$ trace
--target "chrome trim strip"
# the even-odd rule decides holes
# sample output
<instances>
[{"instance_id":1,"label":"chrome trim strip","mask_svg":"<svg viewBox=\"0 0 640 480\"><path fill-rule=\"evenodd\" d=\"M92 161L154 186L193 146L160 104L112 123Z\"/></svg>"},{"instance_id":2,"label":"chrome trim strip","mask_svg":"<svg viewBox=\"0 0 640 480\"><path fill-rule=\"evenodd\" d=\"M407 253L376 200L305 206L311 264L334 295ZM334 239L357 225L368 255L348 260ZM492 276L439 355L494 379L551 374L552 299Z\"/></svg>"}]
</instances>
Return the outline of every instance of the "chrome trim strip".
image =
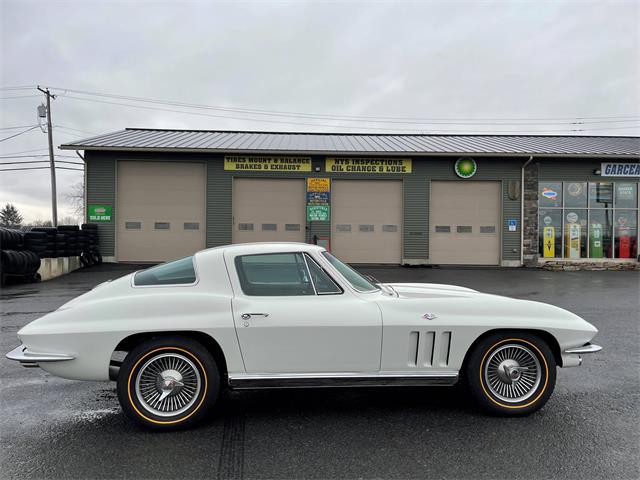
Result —
<instances>
[{"instance_id":1,"label":"chrome trim strip","mask_svg":"<svg viewBox=\"0 0 640 480\"><path fill-rule=\"evenodd\" d=\"M409 386L451 386L458 382L458 372L433 372L429 373L413 374L409 375L384 373L378 374L334 374L330 373L314 374L255 375L229 375L228 383L231 388L238 389L285 388L328 387Z\"/></svg>"},{"instance_id":2,"label":"chrome trim strip","mask_svg":"<svg viewBox=\"0 0 640 480\"><path fill-rule=\"evenodd\" d=\"M601 346L589 343L581 347L576 347L565 350L564 353L569 354L583 354L594 353L603 350Z\"/></svg>"},{"instance_id":3,"label":"chrome trim strip","mask_svg":"<svg viewBox=\"0 0 640 480\"><path fill-rule=\"evenodd\" d=\"M6 354L6 358L10 360L17 361L28 364L32 364L46 362L52 362L73 360L75 357L67 354L34 352L29 351L26 346L21 345Z\"/></svg>"}]
</instances>

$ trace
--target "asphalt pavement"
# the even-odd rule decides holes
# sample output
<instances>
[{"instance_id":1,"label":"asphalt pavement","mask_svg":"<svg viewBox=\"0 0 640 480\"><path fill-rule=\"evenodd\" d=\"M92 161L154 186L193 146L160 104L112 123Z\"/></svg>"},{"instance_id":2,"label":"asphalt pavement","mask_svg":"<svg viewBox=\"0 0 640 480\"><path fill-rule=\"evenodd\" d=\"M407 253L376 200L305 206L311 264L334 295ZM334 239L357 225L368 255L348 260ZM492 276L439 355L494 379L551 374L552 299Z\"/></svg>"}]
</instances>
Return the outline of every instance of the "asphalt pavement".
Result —
<instances>
[{"instance_id":1,"label":"asphalt pavement","mask_svg":"<svg viewBox=\"0 0 640 480\"><path fill-rule=\"evenodd\" d=\"M53 377L38 369L26 369L1 357L0 363L0 478L309 478L534 479L559 478L638 479L640 475L640 273L636 272L553 272L519 269L361 268L382 281L451 283L504 295L552 303L574 312L600 328L596 341L605 350L586 359L581 368L559 369L556 390L544 409L526 418L492 418L477 412L459 388L368 388L231 392L223 398L209 422L193 430L158 434L143 431L124 418L119 408L114 383L70 381ZM0 292L0 350L3 354L16 346L19 328L105 280L126 274L132 266L105 265L83 270L44 283L8 286Z\"/></svg>"}]
</instances>

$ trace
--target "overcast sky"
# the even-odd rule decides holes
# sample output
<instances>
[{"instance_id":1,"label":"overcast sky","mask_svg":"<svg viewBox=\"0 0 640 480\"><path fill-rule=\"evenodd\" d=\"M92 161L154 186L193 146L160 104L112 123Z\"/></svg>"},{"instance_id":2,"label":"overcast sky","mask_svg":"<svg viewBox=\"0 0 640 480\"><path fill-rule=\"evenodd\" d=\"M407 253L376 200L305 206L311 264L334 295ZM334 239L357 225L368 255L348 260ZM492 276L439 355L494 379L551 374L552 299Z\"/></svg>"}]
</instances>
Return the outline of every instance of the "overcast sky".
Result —
<instances>
[{"instance_id":1,"label":"overcast sky","mask_svg":"<svg viewBox=\"0 0 640 480\"><path fill-rule=\"evenodd\" d=\"M52 104L55 145L127 127L318 131L463 132L640 135L640 2L517 2L281 2L153 2L57 1L35 2L1 0L1 87L47 85L60 95ZM50 188L48 170L0 172L0 203L13 202L28 220L50 218ZM376 123L318 117L301 120L292 117L182 108L79 94L65 89L237 108L330 115L386 117ZM0 90L0 139L26 130L8 128L36 124L37 90ZM25 154L46 154L46 134L37 129L0 143L0 155L39 149ZM59 215L66 215L65 193L82 178L82 172L58 170ZM472 123L481 119L495 119L492 125L421 124L386 121L390 116ZM566 118L616 117L605 122L571 126ZM154 110L147 107L197 112L218 117ZM1 159L0 161L35 161L46 157ZM94 100L140 105L146 108L99 103Z\"/></svg>"}]
</instances>

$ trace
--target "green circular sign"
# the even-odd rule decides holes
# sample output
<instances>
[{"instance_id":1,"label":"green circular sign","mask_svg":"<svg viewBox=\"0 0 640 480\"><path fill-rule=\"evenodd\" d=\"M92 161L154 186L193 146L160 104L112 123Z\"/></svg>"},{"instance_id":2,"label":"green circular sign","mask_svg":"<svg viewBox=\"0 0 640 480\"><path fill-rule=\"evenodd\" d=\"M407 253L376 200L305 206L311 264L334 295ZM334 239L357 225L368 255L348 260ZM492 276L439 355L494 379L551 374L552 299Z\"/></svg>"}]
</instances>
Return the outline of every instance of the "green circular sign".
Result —
<instances>
[{"instance_id":1,"label":"green circular sign","mask_svg":"<svg viewBox=\"0 0 640 480\"><path fill-rule=\"evenodd\" d=\"M477 169L477 165L474 159L466 157L464 157L457 160L454 167L456 173L459 177L464 178L469 178L475 175Z\"/></svg>"}]
</instances>

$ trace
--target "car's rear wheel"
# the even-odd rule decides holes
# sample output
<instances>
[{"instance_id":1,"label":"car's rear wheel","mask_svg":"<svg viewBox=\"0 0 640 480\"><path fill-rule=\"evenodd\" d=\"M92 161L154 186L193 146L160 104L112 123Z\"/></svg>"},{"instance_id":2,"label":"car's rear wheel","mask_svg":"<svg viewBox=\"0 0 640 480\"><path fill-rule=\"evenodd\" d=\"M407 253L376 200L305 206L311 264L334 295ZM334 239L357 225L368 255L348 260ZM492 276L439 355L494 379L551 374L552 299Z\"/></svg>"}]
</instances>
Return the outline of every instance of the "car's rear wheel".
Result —
<instances>
[{"instance_id":1,"label":"car's rear wheel","mask_svg":"<svg viewBox=\"0 0 640 480\"><path fill-rule=\"evenodd\" d=\"M513 331L491 334L478 342L471 351L466 364L465 375L469 390L479 406L488 413L500 415L527 415L539 409L547 402L553 391L556 377L556 363L550 347L539 337L530 333Z\"/></svg>"},{"instance_id":2,"label":"car's rear wheel","mask_svg":"<svg viewBox=\"0 0 640 480\"><path fill-rule=\"evenodd\" d=\"M164 430L189 427L199 422L216 401L220 387L220 375L215 361L206 349L196 341L182 337L162 337L144 342L132 350L125 359L118 375L117 388L120 403L126 415L145 427Z\"/></svg>"}]
</instances>

